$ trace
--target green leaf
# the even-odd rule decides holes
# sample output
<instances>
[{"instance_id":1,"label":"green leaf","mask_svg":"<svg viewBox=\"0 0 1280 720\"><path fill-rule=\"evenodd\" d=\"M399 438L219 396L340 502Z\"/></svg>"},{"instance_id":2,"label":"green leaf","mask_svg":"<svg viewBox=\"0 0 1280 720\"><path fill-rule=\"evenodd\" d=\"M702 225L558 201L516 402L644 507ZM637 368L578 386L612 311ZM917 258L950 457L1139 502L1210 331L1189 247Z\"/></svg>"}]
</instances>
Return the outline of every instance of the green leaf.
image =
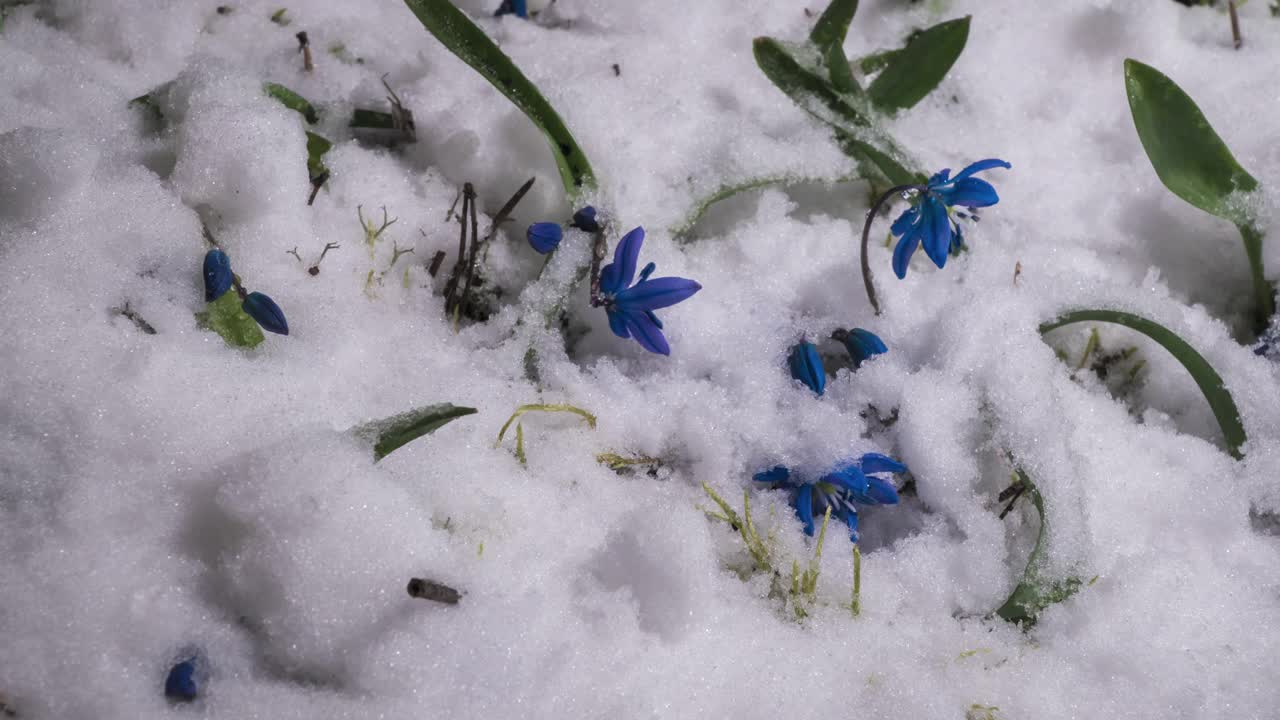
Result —
<instances>
[{"instance_id":1,"label":"green leaf","mask_svg":"<svg viewBox=\"0 0 1280 720\"><path fill-rule=\"evenodd\" d=\"M351 431L360 439L371 443L375 462L379 461L398 448L420 437L431 433L457 418L476 413L476 408L455 406L448 403L442 403L425 407L356 427Z\"/></svg>"},{"instance_id":2,"label":"green leaf","mask_svg":"<svg viewBox=\"0 0 1280 720\"><path fill-rule=\"evenodd\" d=\"M842 48L850 24L857 10L858 0L832 0L815 25L810 35L810 41L815 45L825 54L831 46Z\"/></svg>"},{"instance_id":3,"label":"green leaf","mask_svg":"<svg viewBox=\"0 0 1280 720\"><path fill-rule=\"evenodd\" d=\"M814 178L786 175L778 175L752 178L735 183L723 184L710 194L698 200L693 206L679 226L672 229L673 239L679 242L689 241L692 230L711 206L737 194L775 185L786 186L805 184L825 184L830 185L857 180L858 176L846 176L834 178Z\"/></svg>"},{"instance_id":4,"label":"green leaf","mask_svg":"<svg viewBox=\"0 0 1280 720\"><path fill-rule=\"evenodd\" d=\"M1254 191L1258 186L1257 180L1241 167L1195 103L1177 84L1154 68L1132 59L1126 59L1124 69L1126 86L1133 119L1141 142L1159 178L1170 191L1196 207L1237 224L1246 224L1250 221L1244 210L1231 201L1234 193Z\"/></svg>"},{"instance_id":5,"label":"green leaf","mask_svg":"<svg viewBox=\"0 0 1280 720\"><path fill-rule=\"evenodd\" d=\"M307 137L308 167L309 175L313 180L328 171L323 162L323 156L332 148L332 142L317 134L309 131L305 133Z\"/></svg>"},{"instance_id":6,"label":"green leaf","mask_svg":"<svg viewBox=\"0 0 1280 720\"><path fill-rule=\"evenodd\" d=\"M1071 577L1058 581L1051 581L1042 575L1045 563L1046 541L1049 525L1042 495L1022 469L1015 469L1019 481L1024 485L1040 519L1040 526L1035 545L1029 557L1022 579L1004 604L996 611L997 615L1006 621L1030 625L1034 623L1039 612L1050 605L1063 601L1075 593L1083 583L1077 578Z\"/></svg>"},{"instance_id":7,"label":"green leaf","mask_svg":"<svg viewBox=\"0 0 1280 720\"><path fill-rule=\"evenodd\" d=\"M424 26L447 48L474 69L514 103L547 136L567 194L572 198L596 184L592 169L584 153L552 106L509 58L463 13L447 0L404 0Z\"/></svg>"},{"instance_id":8,"label":"green leaf","mask_svg":"<svg viewBox=\"0 0 1280 720\"><path fill-rule=\"evenodd\" d=\"M364 109L354 109L348 127L390 130L396 129L393 116L389 113Z\"/></svg>"},{"instance_id":9,"label":"green leaf","mask_svg":"<svg viewBox=\"0 0 1280 720\"><path fill-rule=\"evenodd\" d=\"M924 174L909 170L902 159L905 155L888 136L872 124L873 111L861 96L838 91L821 71L821 60L812 46L788 47L773 38L759 36L753 43L754 56L759 67L774 84L802 108L834 129L843 150L858 161L864 172L878 172L892 185L923 182ZM802 61L800 55L811 55L808 62Z\"/></svg>"},{"instance_id":10,"label":"green leaf","mask_svg":"<svg viewBox=\"0 0 1280 720\"><path fill-rule=\"evenodd\" d=\"M1086 309L1061 314L1058 318L1039 327L1042 334L1066 325L1079 322L1107 322L1122 325L1146 335L1169 351L1188 371L1207 400L1223 434L1228 450L1232 457L1239 459L1243 457L1240 448L1248 439L1241 420L1238 408L1219 374L1190 344L1168 329L1146 318L1123 311Z\"/></svg>"},{"instance_id":11,"label":"green leaf","mask_svg":"<svg viewBox=\"0 0 1280 720\"><path fill-rule=\"evenodd\" d=\"M242 310L242 304L237 292L231 290L224 293L217 299L207 305L206 309L195 314L198 323L201 327L212 330L221 336L229 345L253 349L264 340L264 335L258 324Z\"/></svg>"},{"instance_id":12,"label":"green leaf","mask_svg":"<svg viewBox=\"0 0 1280 720\"><path fill-rule=\"evenodd\" d=\"M318 122L318 116L317 112L311 103L297 93L286 87L277 83L266 83L263 88L267 94L281 102L285 106L301 114L308 124L314 124Z\"/></svg>"},{"instance_id":13,"label":"green leaf","mask_svg":"<svg viewBox=\"0 0 1280 720\"><path fill-rule=\"evenodd\" d=\"M964 50L969 32L970 16L944 22L912 35L901 50L888 56L885 67L866 89L873 105L883 111L892 112L912 107L930 93L942 80Z\"/></svg>"}]
</instances>

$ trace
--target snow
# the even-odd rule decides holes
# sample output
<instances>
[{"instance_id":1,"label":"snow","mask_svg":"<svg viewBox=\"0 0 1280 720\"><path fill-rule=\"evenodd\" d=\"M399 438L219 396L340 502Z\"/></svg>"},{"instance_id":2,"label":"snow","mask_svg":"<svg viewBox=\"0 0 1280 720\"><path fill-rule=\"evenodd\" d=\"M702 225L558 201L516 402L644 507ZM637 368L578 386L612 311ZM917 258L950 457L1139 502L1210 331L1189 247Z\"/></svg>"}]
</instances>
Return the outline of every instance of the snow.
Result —
<instances>
[{"instance_id":1,"label":"snow","mask_svg":"<svg viewBox=\"0 0 1280 720\"><path fill-rule=\"evenodd\" d=\"M570 230L547 268L523 238L526 224L570 215L545 139L509 102L432 38L398 0L356 3L289 0L286 27L268 19L277 6L133 0L47 0L7 10L0 47L0 579L0 695L22 718L274 717L963 717L972 706L998 706L997 717L1272 717L1280 697L1273 667L1280 644L1280 550L1269 515L1280 512L1280 369L1238 341L1248 328L1249 272L1235 229L1172 196L1151 169L1129 118L1121 61L1134 56L1184 87L1264 191L1255 200L1274 239L1280 156L1272 128L1280 24L1259 0L1241 8L1245 47L1234 51L1223 12L1161 0L862 2L844 49L852 57L895 45L913 28L972 13L969 46L937 91L887 127L928 169L1000 156L1014 168L987 172L1002 198L966 236L972 250L937 271L921 254L900 282L874 228L871 261L885 315L874 317L861 287L856 246L868 200L865 183L760 189L717 205L684 244L671 237L695 202L720 186L767 174L836 178L853 170L826 132L768 81L752 62L751 38L801 39L813 22L797 3L557 0L539 22L487 17L497 2L458 2L548 96L591 159L601 188L590 200L623 226L647 228L641 261L704 286L694 298L660 312L673 355L661 358L613 335L574 274L589 252L586 235ZM742 538L708 516L704 482L738 509L752 473L778 463L815 470L862 452L886 452L910 466L917 494L862 514L861 615L850 616L851 545L845 532L827 533L816 603L803 622L769 598L768 577L740 578ZM1072 374L1092 325L1065 327L1043 341L1036 327L1065 308L1126 308L1167 325L1204 354L1236 397L1249 438L1242 462L1228 456L1212 413L1183 368L1158 346L1123 328L1098 325L1104 349L1136 348L1145 365L1132 392L1117 400L1088 370ZM491 320L454 329L440 296L457 248L457 225L444 219L464 181L478 189L481 228L529 176L537 181L492 243L486 274L505 294ZM240 351L193 321L203 309L201 220L210 225L247 289L269 293L285 311L292 334ZM1003 521L996 497L1013 472L1006 451L1036 481L1050 511L1049 571L1088 583L1026 631L991 616L1020 578L1039 523L1025 500ZM803 336L837 359L836 327L868 327L891 348L855 373L838 369L819 398L787 375L786 351ZM375 463L347 428L439 401L479 409ZM419 142L393 150L354 140L344 121L353 107L386 110L383 76L415 116ZM784 559L813 555L784 493L752 488L752 515ZM519 404L571 403L599 417L594 430L575 415L533 412L522 417L527 465L494 437ZM162 694L169 667L198 652L202 684L194 709L172 705ZM331 138L330 179L309 207L305 130ZM284 83L322 110L315 128L261 91L264 82ZM571 287L567 350L535 313ZM404 586L418 576L461 590L456 607L410 598ZM663 458L659 471L617 474L595 461L599 452ZM356 213L397 220L370 248ZM163 123L128 101L172 82L156 99ZM309 33L317 70L304 75L295 32ZM524 374L529 342L539 351L539 383ZM119 311L126 305L157 331L147 335ZM1274 280L1280 248L1272 239L1263 252ZM438 250L450 253L438 278L425 271ZM308 275L326 243L340 244Z\"/></svg>"}]
</instances>

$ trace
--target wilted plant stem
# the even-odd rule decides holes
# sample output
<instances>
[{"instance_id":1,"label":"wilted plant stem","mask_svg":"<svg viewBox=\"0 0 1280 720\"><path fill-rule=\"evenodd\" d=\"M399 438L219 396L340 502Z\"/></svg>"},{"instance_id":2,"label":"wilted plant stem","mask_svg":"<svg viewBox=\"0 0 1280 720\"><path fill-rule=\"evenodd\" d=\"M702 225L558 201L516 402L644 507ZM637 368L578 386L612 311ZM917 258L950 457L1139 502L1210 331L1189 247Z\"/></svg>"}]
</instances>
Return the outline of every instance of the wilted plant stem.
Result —
<instances>
[{"instance_id":1,"label":"wilted plant stem","mask_svg":"<svg viewBox=\"0 0 1280 720\"><path fill-rule=\"evenodd\" d=\"M1235 0L1228 0L1228 11L1231 25L1234 49L1238 50L1242 47L1243 41L1241 33L1236 4Z\"/></svg>"},{"instance_id":2,"label":"wilted plant stem","mask_svg":"<svg viewBox=\"0 0 1280 720\"><path fill-rule=\"evenodd\" d=\"M598 307L604 305L605 303L600 291L600 275L601 263L607 252L607 243L603 229L594 233L590 270L590 303L592 307Z\"/></svg>"},{"instance_id":3,"label":"wilted plant stem","mask_svg":"<svg viewBox=\"0 0 1280 720\"><path fill-rule=\"evenodd\" d=\"M911 190L919 189L918 185L900 185L890 189L880 196L867 213L861 240L861 269L867 296L876 316L882 314L876 295L873 282L868 254L869 234L875 218L882 207L896 195Z\"/></svg>"}]
</instances>

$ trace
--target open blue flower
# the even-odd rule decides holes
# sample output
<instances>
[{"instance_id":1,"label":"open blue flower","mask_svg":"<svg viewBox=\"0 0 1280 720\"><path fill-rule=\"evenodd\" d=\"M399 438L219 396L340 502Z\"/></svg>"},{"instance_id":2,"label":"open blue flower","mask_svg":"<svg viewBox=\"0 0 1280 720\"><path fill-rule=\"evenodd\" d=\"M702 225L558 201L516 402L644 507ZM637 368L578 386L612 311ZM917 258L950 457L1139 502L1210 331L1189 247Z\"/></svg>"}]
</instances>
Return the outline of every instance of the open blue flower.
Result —
<instances>
[{"instance_id":1,"label":"open blue flower","mask_svg":"<svg viewBox=\"0 0 1280 720\"><path fill-rule=\"evenodd\" d=\"M877 475L906 472L906 466L882 454L868 453L855 460L843 461L815 481L806 479L781 465L756 474L753 479L758 482L791 489L791 501L808 535L813 536L815 531L815 517L822 517L830 507L832 516L846 523L850 530L850 538L856 543L858 518L856 505L889 505L898 503L899 497L895 485Z\"/></svg>"},{"instance_id":2,"label":"open blue flower","mask_svg":"<svg viewBox=\"0 0 1280 720\"><path fill-rule=\"evenodd\" d=\"M951 207L967 207L972 215L975 209L995 205L999 199L994 187L984 180L972 176L979 172L997 167L1010 169L1012 164L998 159L986 159L971 164L952 177L948 168L932 176L921 190L920 201L897 218L891 228L892 235L900 238L893 252L893 270L900 279L905 277L909 260L922 243L926 253L938 268L944 267L948 255L962 246L963 236L960 228L951 215Z\"/></svg>"},{"instance_id":3,"label":"open blue flower","mask_svg":"<svg viewBox=\"0 0 1280 720\"><path fill-rule=\"evenodd\" d=\"M801 381L815 393L820 396L824 394L826 378L824 365L814 345L804 340L793 347L787 359L792 378Z\"/></svg>"},{"instance_id":4,"label":"open blue flower","mask_svg":"<svg viewBox=\"0 0 1280 720\"><path fill-rule=\"evenodd\" d=\"M650 261L641 271L638 280L633 284L639 254L644 238L644 228L638 227L628 233L618 242L612 263L602 268L599 279L599 286L611 329L619 338L633 337L641 346L653 353L669 355L669 346L661 330L663 326L653 311L679 303L701 290L701 285L693 280L676 277L649 278L657 266Z\"/></svg>"}]
</instances>

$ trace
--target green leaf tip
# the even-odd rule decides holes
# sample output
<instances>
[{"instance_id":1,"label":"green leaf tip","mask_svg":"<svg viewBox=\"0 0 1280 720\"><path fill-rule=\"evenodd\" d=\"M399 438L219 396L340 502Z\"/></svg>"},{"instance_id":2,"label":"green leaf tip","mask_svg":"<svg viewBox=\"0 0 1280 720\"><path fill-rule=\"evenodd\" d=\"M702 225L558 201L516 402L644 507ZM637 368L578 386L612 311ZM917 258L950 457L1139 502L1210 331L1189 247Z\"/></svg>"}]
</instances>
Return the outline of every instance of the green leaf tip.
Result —
<instances>
[{"instance_id":1,"label":"green leaf tip","mask_svg":"<svg viewBox=\"0 0 1280 720\"><path fill-rule=\"evenodd\" d=\"M1243 457L1241 449L1247 439L1238 408L1221 377L1202 355L1178 335L1155 322L1135 314L1113 310L1084 309L1064 313L1054 320L1041 325L1038 330L1043 334L1066 325L1079 322L1105 322L1122 325L1146 335L1169 351L1187 370L1205 397L1220 427L1230 455L1237 460Z\"/></svg>"},{"instance_id":2,"label":"green leaf tip","mask_svg":"<svg viewBox=\"0 0 1280 720\"><path fill-rule=\"evenodd\" d=\"M858 7L858 0L833 0L819 18L810 35L810 41L820 48L825 54L831 47L842 48L849 27Z\"/></svg>"},{"instance_id":3,"label":"green leaf tip","mask_svg":"<svg viewBox=\"0 0 1280 720\"><path fill-rule=\"evenodd\" d=\"M476 408L456 406L449 403L442 403L421 408L359 426L352 431L357 437L373 445L374 462L379 461L395 450L420 437L431 433L458 418L477 413Z\"/></svg>"},{"instance_id":4,"label":"green leaf tip","mask_svg":"<svg viewBox=\"0 0 1280 720\"><path fill-rule=\"evenodd\" d=\"M264 335L257 322L243 311L241 297L235 292L225 292L213 302L208 303L205 310L197 312L195 316L200 327L212 330L222 337L229 345L251 349L263 342Z\"/></svg>"},{"instance_id":5,"label":"green leaf tip","mask_svg":"<svg viewBox=\"0 0 1280 720\"><path fill-rule=\"evenodd\" d=\"M1125 82L1132 116L1141 142L1160 180L1170 191L1201 210L1239 224L1247 223L1249 219L1244 211L1233 202L1231 196L1238 192L1251 192L1259 186L1257 180L1239 165L1227 146L1215 131L1192 98L1167 76L1152 67L1133 59L1126 59L1124 65Z\"/></svg>"},{"instance_id":6,"label":"green leaf tip","mask_svg":"<svg viewBox=\"0 0 1280 720\"><path fill-rule=\"evenodd\" d=\"M892 112L913 107L938 86L964 50L970 30L970 15L962 18L947 21L911 35L902 49L881 55L884 59L884 68L868 87L867 93L874 105L882 111Z\"/></svg>"},{"instance_id":7,"label":"green leaf tip","mask_svg":"<svg viewBox=\"0 0 1280 720\"><path fill-rule=\"evenodd\" d=\"M516 105L547 137L568 197L574 198L596 185L594 174L585 154L553 107L507 55L500 50L486 34L448 0L405 0L406 4L427 30L454 54L469 65Z\"/></svg>"},{"instance_id":8,"label":"green leaf tip","mask_svg":"<svg viewBox=\"0 0 1280 720\"><path fill-rule=\"evenodd\" d=\"M313 105L300 95L288 88L278 83L264 83L264 90L269 96L277 100L287 107L301 114L308 124L314 124L318 122L318 114Z\"/></svg>"}]
</instances>

